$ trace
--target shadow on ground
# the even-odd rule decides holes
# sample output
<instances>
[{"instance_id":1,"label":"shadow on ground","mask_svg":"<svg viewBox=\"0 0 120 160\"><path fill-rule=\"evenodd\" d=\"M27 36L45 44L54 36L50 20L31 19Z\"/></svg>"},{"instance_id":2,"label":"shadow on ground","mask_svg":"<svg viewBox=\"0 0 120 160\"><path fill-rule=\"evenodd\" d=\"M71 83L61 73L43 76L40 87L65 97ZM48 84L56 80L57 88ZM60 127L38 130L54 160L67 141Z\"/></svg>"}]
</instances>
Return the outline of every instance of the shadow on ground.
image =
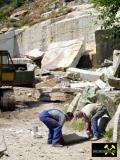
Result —
<instances>
[{"instance_id":1,"label":"shadow on ground","mask_svg":"<svg viewBox=\"0 0 120 160\"><path fill-rule=\"evenodd\" d=\"M82 136L79 135L75 133L71 133L73 134L63 135L65 145L71 145L84 142L88 140L89 140L89 138Z\"/></svg>"}]
</instances>

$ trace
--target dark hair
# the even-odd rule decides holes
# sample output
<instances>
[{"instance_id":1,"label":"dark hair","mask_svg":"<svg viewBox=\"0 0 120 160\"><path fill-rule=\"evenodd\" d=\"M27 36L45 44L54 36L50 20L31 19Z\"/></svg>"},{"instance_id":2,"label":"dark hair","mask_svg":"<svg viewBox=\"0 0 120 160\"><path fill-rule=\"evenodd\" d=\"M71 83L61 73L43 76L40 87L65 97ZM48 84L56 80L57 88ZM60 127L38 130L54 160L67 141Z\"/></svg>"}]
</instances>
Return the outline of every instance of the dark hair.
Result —
<instances>
[{"instance_id":1,"label":"dark hair","mask_svg":"<svg viewBox=\"0 0 120 160\"><path fill-rule=\"evenodd\" d=\"M67 112L66 115L72 118L74 117L73 113L71 112Z\"/></svg>"}]
</instances>

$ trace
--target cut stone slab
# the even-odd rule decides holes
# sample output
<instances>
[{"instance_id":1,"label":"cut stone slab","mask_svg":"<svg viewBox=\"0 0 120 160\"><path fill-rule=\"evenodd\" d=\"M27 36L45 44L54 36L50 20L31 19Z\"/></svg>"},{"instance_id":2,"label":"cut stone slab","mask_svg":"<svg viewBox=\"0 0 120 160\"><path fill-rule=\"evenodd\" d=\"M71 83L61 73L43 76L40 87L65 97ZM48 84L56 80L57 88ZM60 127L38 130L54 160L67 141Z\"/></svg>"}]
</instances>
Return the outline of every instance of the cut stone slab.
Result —
<instances>
[{"instance_id":1,"label":"cut stone slab","mask_svg":"<svg viewBox=\"0 0 120 160\"><path fill-rule=\"evenodd\" d=\"M76 66L78 63L82 55L85 50L85 43L83 39L82 40L74 39L76 40L65 41L54 43L53 42L50 46L49 44L48 50L45 54L42 60L42 63L41 68L47 69L50 70L63 70L69 67L76 67Z\"/></svg>"},{"instance_id":2,"label":"cut stone slab","mask_svg":"<svg viewBox=\"0 0 120 160\"><path fill-rule=\"evenodd\" d=\"M90 82L71 82L70 85L71 88L78 88L85 89L87 87L95 87L96 85L94 83Z\"/></svg>"},{"instance_id":3,"label":"cut stone slab","mask_svg":"<svg viewBox=\"0 0 120 160\"><path fill-rule=\"evenodd\" d=\"M14 64L22 64L33 63L31 62L33 61L28 58L12 58Z\"/></svg>"},{"instance_id":4,"label":"cut stone slab","mask_svg":"<svg viewBox=\"0 0 120 160\"><path fill-rule=\"evenodd\" d=\"M42 58L44 54L44 52L39 50L40 49L36 49L32 50L25 55L32 60L37 60L42 59Z\"/></svg>"},{"instance_id":5,"label":"cut stone slab","mask_svg":"<svg viewBox=\"0 0 120 160\"><path fill-rule=\"evenodd\" d=\"M115 77L119 77L120 79L120 50L114 50L113 55L113 63L114 71L114 75Z\"/></svg>"},{"instance_id":6,"label":"cut stone slab","mask_svg":"<svg viewBox=\"0 0 120 160\"><path fill-rule=\"evenodd\" d=\"M79 88L73 88L65 87L67 88L55 87L40 87L42 88L38 89L40 93L45 93L49 92L47 93L54 92L58 92L59 91L65 93L71 94L75 96L76 96L77 93L82 92L83 92L83 89Z\"/></svg>"},{"instance_id":7,"label":"cut stone slab","mask_svg":"<svg viewBox=\"0 0 120 160\"><path fill-rule=\"evenodd\" d=\"M113 142L118 142L116 141L120 140L120 103L115 114L114 119L113 133Z\"/></svg>"},{"instance_id":8,"label":"cut stone slab","mask_svg":"<svg viewBox=\"0 0 120 160\"><path fill-rule=\"evenodd\" d=\"M90 71L81 69L73 68L69 68L68 67L67 72L72 73L79 73L80 75L80 79L82 80L95 81L99 79L103 79L103 73L98 72L94 71Z\"/></svg>"},{"instance_id":9,"label":"cut stone slab","mask_svg":"<svg viewBox=\"0 0 120 160\"><path fill-rule=\"evenodd\" d=\"M101 89L104 89L106 87L106 83L99 79L94 83Z\"/></svg>"}]
</instances>

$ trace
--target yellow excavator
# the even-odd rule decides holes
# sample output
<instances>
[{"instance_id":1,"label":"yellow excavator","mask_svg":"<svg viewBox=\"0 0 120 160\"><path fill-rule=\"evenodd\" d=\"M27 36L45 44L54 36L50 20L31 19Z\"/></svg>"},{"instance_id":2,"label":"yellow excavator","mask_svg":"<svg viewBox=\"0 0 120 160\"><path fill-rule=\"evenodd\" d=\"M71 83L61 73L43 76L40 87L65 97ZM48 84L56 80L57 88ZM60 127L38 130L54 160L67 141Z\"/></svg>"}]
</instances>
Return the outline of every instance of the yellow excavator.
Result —
<instances>
[{"instance_id":1,"label":"yellow excavator","mask_svg":"<svg viewBox=\"0 0 120 160\"><path fill-rule=\"evenodd\" d=\"M15 108L15 99L13 87L15 86L18 87L27 87L34 88L35 86L35 80L34 71L28 71L27 68L27 64L13 64L13 62L9 52L7 51L0 51L0 107L1 111L13 111Z\"/></svg>"}]
</instances>

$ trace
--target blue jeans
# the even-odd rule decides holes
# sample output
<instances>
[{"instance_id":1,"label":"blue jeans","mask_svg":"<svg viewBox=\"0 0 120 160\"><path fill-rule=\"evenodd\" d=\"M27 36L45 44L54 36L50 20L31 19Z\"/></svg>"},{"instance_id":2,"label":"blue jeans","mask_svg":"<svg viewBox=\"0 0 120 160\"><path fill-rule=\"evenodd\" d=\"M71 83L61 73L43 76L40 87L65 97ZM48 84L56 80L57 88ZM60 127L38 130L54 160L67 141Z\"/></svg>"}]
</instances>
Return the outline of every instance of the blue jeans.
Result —
<instances>
[{"instance_id":1,"label":"blue jeans","mask_svg":"<svg viewBox=\"0 0 120 160\"><path fill-rule=\"evenodd\" d=\"M101 109L97 111L97 113L93 115L93 117L91 119L91 128L93 133L93 137L99 137L100 135L100 131L98 129L98 119L102 117L104 114L108 113L106 106L103 105Z\"/></svg>"},{"instance_id":2,"label":"blue jeans","mask_svg":"<svg viewBox=\"0 0 120 160\"><path fill-rule=\"evenodd\" d=\"M46 125L49 130L48 137L48 143L51 144L60 144L61 142L62 131L60 130L62 130L62 126L57 122L58 121L49 116L49 114L44 112L45 113L40 114L39 117L42 122Z\"/></svg>"}]
</instances>

